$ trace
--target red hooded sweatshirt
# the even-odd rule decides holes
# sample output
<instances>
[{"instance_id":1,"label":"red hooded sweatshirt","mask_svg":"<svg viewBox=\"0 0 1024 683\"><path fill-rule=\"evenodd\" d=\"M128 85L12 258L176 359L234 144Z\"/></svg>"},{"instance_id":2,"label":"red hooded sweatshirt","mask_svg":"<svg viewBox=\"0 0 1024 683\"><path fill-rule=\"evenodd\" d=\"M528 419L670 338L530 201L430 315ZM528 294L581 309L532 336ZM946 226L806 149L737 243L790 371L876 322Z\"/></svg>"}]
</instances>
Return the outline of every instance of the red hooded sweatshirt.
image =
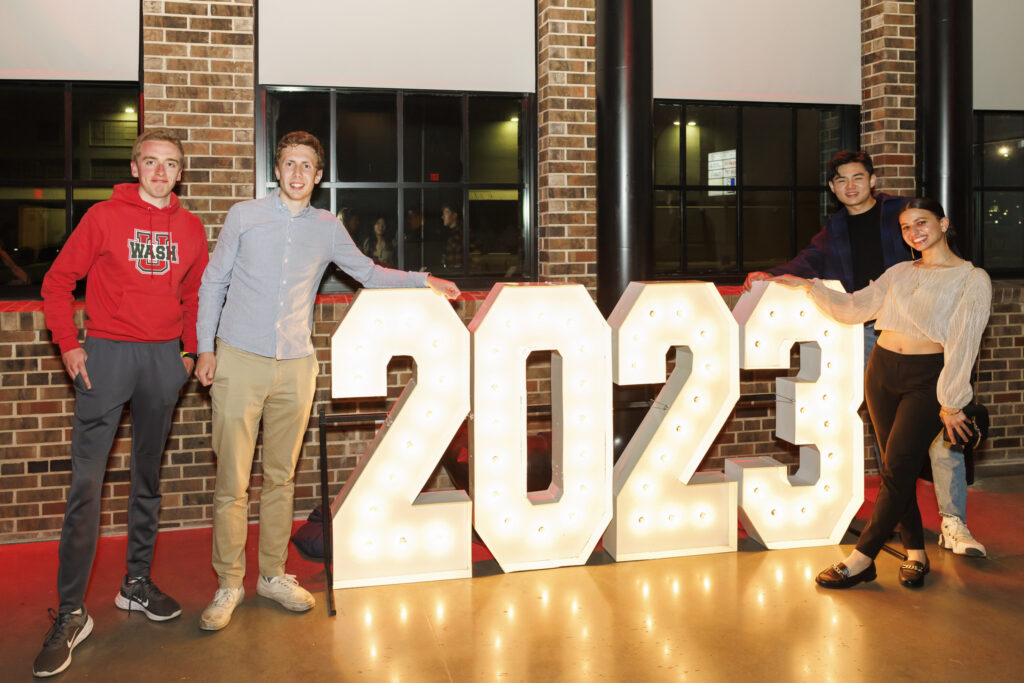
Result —
<instances>
[{"instance_id":1,"label":"red hooded sweatshirt","mask_svg":"<svg viewBox=\"0 0 1024 683\"><path fill-rule=\"evenodd\" d=\"M157 342L182 339L185 351L195 352L197 348L196 325L199 286L208 258L206 235L201 221L179 205L178 197L172 193L167 207L160 209L140 198L137 183L116 184L111 198L90 208L72 233L44 278L42 286L43 308L47 325L62 354L78 347L78 331L73 318L73 290L77 281L88 275L86 290L86 327L90 336L124 341Z\"/></svg>"}]
</instances>

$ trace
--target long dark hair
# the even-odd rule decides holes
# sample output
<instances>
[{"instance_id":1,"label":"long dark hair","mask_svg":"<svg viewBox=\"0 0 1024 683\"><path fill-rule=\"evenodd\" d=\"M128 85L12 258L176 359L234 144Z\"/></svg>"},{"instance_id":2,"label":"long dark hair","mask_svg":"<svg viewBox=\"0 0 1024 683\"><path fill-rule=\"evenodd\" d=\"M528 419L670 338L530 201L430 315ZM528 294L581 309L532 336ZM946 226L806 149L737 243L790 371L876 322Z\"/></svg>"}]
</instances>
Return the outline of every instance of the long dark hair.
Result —
<instances>
[{"instance_id":1,"label":"long dark hair","mask_svg":"<svg viewBox=\"0 0 1024 683\"><path fill-rule=\"evenodd\" d=\"M902 208L900 212L900 216L908 210L916 209L930 212L940 220L946 217L943 207L937 200L926 197L916 197L907 201ZM959 250L956 245L956 232L952 224L949 224L945 233L945 237L947 244L956 255L960 256Z\"/></svg>"}]
</instances>

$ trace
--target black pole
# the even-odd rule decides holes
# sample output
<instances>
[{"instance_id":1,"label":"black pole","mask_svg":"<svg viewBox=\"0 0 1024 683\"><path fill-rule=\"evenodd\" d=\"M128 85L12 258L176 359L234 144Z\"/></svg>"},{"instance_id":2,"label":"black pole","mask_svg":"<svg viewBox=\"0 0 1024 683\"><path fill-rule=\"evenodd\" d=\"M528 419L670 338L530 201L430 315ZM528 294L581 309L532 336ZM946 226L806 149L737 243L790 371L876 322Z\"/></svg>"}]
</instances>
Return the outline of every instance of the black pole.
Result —
<instances>
[{"instance_id":1,"label":"black pole","mask_svg":"<svg viewBox=\"0 0 1024 683\"><path fill-rule=\"evenodd\" d=\"M631 281L650 279L653 272L652 228L653 224L653 192L652 127L653 109L652 0L596 0L597 173L597 304L603 315L608 316ZM613 453L617 460L645 414L644 407L652 394L650 385L614 388Z\"/></svg>"},{"instance_id":2,"label":"black pole","mask_svg":"<svg viewBox=\"0 0 1024 683\"><path fill-rule=\"evenodd\" d=\"M630 281L651 279L653 256L651 239L653 208L652 121L653 111L652 0L596 0L597 197L597 305L604 315L608 316Z\"/></svg>"},{"instance_id":3,"label":"black pole","mask_svg":"<svg viewBox=\"0 0 1024 683\"><path fill-rule=\"evenodd\" d=\"M917 3L918 120L920 135L921 194L934 198L942 204L952 224L958 231L958 246L968 259L966 229L971 223L972 190L971 155L973 136L973 117L972 0L929 0Z\"/></svg>"}]
</instances>

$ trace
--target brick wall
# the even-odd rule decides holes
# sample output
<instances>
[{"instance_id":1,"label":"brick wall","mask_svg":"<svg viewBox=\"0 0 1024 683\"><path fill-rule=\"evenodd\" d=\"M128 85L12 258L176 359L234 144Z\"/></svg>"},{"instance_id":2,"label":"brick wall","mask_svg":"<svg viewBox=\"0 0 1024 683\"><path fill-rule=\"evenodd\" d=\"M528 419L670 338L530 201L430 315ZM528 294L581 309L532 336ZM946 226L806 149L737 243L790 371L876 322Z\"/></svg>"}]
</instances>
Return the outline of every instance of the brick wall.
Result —
<instances>
[{"instance_id":1,"label":"brick wall","mask_svg":"<svg viewBox=\"0 0 1024 683\"><path fill-rule=\"evenodd\" d=\"M211 238L215 237L230 206L240 200L254 197L254 23L253 0L215 2L192 0L144 0L142 4L144 128L164 127L174 130L183 140L187 157L183 185L177 190L183 205L202 219Z\"/></svg>"},{"instance_id":2,"label":"brick wall","mask_svg":"<svg viewBox=\"0 0 1024 683\"><path fill-rule=\"evenodd\" d=\"M538 162L537 195L539 280L555 282L577 282L583 284L596 296L596 100L595 65L595 0L538 0L538 55L537 76Z\"/></svg>"},{"instance_id":3,"label":"brick wall","mask_svg":"<svg viewBox=\"0 0 1024 683\"><path fill-rule=\"evenodd\" d=\"M862 68L861 147L871 155L878 175L880 189L895 194L914 196L917 184L916 163L916 87L915 16L916 2L912 0L862 0Z\"/></svg>"},{"instance_id":4,"label":"brick wall","mask_svg":"<svg viewBox=\"0 0 1024 683\"><path fill-rule=\"evenodd\" d=\"M0 542L57 538L70 476L69 448L74 401L72 389L39 311L0 303L0 335ZM982 343L980 396L992 413L991 437L980 452L978 467L980 474L1018 472L1024 467L1024 436L1024 282L996 282L992 318ZM160 526L166 528L210 525L215 468L210 443L210 406L208 393L194 379L187 384L176 411L162 471L163 503ZM411 375L411 363L398 359L390 366L388 399L337 401L330 399L329 339L347 304L338 296L315 306L314 341L321 368L316 397L296 478L296 515L303 518L319 499L319 446L316 413L322 404L328 414L387 411ZM774 402L757 398L774 392L776 371L742 371L740 400L700 469L722 471L725 458L770 454L786 464L795 462L796 449L774 438ZM130 422L124 417L108 465L102 505L102 532L124 533L128 485ZM355 428L332 427L328 434L329 495L337 496L372 437L376 427L364 424ZM526 370L531 403L550 402L549 366L543 353ZM252 482L250 516L255 520L261 480L259 447ZM467 323L479 308L479 300L458 301L457 311ZM529 421L531 433L550 428L542 415ZM447 485L443 473L438 473L427 488ZM866 438L865 467L873 472L874 465ZM736 297L725 297L731 307Z\"/></svg>"}]
</instances>

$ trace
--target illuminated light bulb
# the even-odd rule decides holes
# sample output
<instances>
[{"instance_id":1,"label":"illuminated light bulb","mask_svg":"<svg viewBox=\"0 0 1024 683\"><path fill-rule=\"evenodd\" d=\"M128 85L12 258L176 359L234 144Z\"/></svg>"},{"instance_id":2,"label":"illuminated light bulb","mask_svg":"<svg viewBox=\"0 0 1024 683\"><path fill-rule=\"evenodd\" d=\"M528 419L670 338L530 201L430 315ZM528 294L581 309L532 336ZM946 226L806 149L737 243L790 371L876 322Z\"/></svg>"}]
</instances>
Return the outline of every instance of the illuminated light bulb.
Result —
<instances>
[{"instance_id":1,"label":"illuminated light bulb","mask_svg":"<svg viewBox=\"0 0 1024 683\"><path fill-rule=\"evenodd\" d=\"M374 319L374 325L379 327L380 326L384 323L383 322L381 319L377 318L378 319Z\"/></svg>"},{"instance_id":2,"label":"illuminated light bulb","mask_svg":"<svg viewBox=\"0 0 1024 683\"><path fill-rule=\"evenodd\" d=\"M399 544L402 545L403 545L407 544L407 540L405 536L399 538Z\"/></svg>"},{"instance_id":3,"label":"illuminated light bulb","mask_svg":"<svg viewBox=\"0 0 1024 683\"><path fill-rule=\"evenodd\" d=\"M545 528L544 526L540 526L539 528L538 526L537 532L538 534L542 534L545 532Z\"/></svg>"},{"instance_id":4,"label":"illuminated light bulb","mask_svg":"<svg viewBox=\"0 0 1024 683\"><path fill-rule=\"evenodd\" d=\"M753 492L755 495L759 495L760 491L759 492L759 487L755 487L753 488Z\"/></svg>"},{"instance_id":5,"label":"illuminated light bulb","mask_svg":"<svg viewBox=\"0 0 1024 683\"><path fill-rule=\"evenodd\" d=\"M587 381L585 380L581 380L579 383L579 387L580 389L584 389L587 385Z\"/></svg>"},{"instance_id":6,"label":"illuminated light bulb","mask_svg":"<svg viewBox=\"0 0 1024 683\"><path fill-rule=\"evenodd\" d=\"M578 458L582 460L583 459L585 459L587 455L587 451L585 450L581 450L578 454Z\"/></svg>"},{"instance_id":7,"label":"illuminated light bulb","mask_svg":"<svg viewBox=\"0 0 1024 683\"><path fill-rule=\"evenodd\" d=\"M713 367L710 363L706 363L704 367L705 371L710 373L713 369Z\"/></svg>"},{"instance_id":8,"label":"illuminated light bulb","mask_svg":"<svg viewBox=\"0 0 1024 683\"><path fill-rule=\"evenodd\" d=\"M362 383L364 379L363 375L354 375L353 378L353 382L357 384L358 384Z\"/></svg>"},{"instance_id":9,"label":"illuminated light bulb","mask_svg":"<svg viewBox=\"0 0 1024 683\"><path fill-rule=\"evenodd\" d=\"M491 460L494 464L495 463L499 462L499 456L495 455L494 457L493 455Z\"/></svg>"},{"instance_id":10,"label":"illuminated light bulb","mask_svg":"<svg viewBox=\"0 0 1024 683\"><path fill-rule=\"evenodd\" d=\"M358 352L359 352L363 351L364 347L362 344L360 344L355 347L355 351Z\"/></svg>"},{"instance_id":11,"label":"illuminated light bulb","mask_svg":"<svg viewBox=\"0 0 1024 683\"><path fill-rule=\"evenodd\" d=\"M405 445L406 449L410 449L414 447L414 445L412 441L407 441Z\"/></svg>"},{"instance_id":12,"label":"illuminated light bulb","mask_svg":"<svg viewBox=\"0 0 1024 683\"><path fill-rule=\"evenodd\" d=\"M699 513L699 519L704 520L707 518L707 513L703 511Z\"/></svg>"},{"instance_id":13,"label":"illuminated light bulb","mask_svg":"<svg viewBox=\"0 0 1024 683\"><path fill-rule=\"evenodd\" d=\"M760 348L761 343L760 342L759 340L755 340L754 344L755 348Z\"/></svg>"},{"instance_id":14,"label":"illuminated light bulb","mask_svg":"<svg viewBox=\"0 0 1024 683\"><path fill-rule=\"evenodd\" d=\"M566 321L566 326L569 327L573 325L575 321L572 317L568 317Z\"/></svg>"},{"instance_id":15,"label":"illuminated light bulb","mask_svg":"<svg viewBox=\"0 0 1024 683\"><path fill-rule=\"evenodd\" d=\"M499 490L493 490L492 493L492 497L496 498L500 496L500 494Z\"/></svg>"},{"instance_id":16,"label":"illuminated light bulb","mask_svg":"<svg viewBox=\"0 0 1024 683\"><path fill-rule=\"evenodd\" d=\"M826 367L827 369L831 369L833 366L832 362L830 361L828 362L826 362Z\"/></svg>"},{"instance_id":17,"label":"illuminated light bulb","mask_svg":"<svg viewBox=\"0 0 1024 683\"><path fill-rule=\"evenodd\" d=\"M827 455L827 459L831 460L834 459L834 452L829 451Z\"/></svg>"},{"instance_id":18,"label":"illuminated light bulb","mask_svg":"<svg viewBox=\"0 0 1024 683\"><path fill-rule=\"evenodd\" d=\"M640 337L639 334L634 334L632 338L632 339L634 342L638 342L640 341Z\"/></svg>"},{"instance_id":19,"label":"illuminated light bulb","mask_svg":"<svg viewBox=\"0 0 1024 683\"><path fill-rule=\"evenodd\" d=\"M428 409L425 414L426 419L427 418L429 418L432 416L433 412L433 411Z\"/></svg>"},{"instance_id":20,"label":"illuminated light bulb","mask_svg":"<svg viewBox=\"0 0 1024 683\"><path fill-rule=\"evenodd\" d=\"M822 397L822 401L827 401L828 399L828 394L823 394Z\"/></svg>"},{"instance_id":21,"label":"illuminated light bulb","mask_svg":"<svg viewBox=\"0 0 1024 683\"><path fill-rule=\"evenodd\" d=\"M825 329L822 334L826 337L828 337L830 332L830 330L829 329Z\"/></svg>"},{"instance_id":22,"label":"illuminated light bulb","mask_svg":"<svg viewBox=\"0 0 1024 683\"><path fill-rule=\"evenodd\" d=\"M490 387L492 391L497 391L498 389L498 384L495 383L490 385Z\"/></svg>"},{"instance_id":23,"label":"illuminated light bulb","mask_svg":"<svg viewBox=\"0 0 1024 683\"><path fill-rule=\"evenodd\" d=\"M642 491L645 492L649 491L649 484L646 484L646 483L642 485Z\"/></svg>"},{"instance_id":24,"label":"illuminated light bulb","mask_svg":"<svg viewBox=\"0 0 1024 683\"><path fill-rule=\"evenodd\" d=\"M800 407L799 412L802 414L806 412L806 408L804 407Z\"/></svg>"},{"instance_id":25,"label":"illuminated light bulb","mask_svg":"<svg viewBox=\"0 0 1024 683\"><path fill-rule=\"evenodd\" d=\"M801 507L801 511L800 509L801 514L806 514L807 512L807 511L806 507Z\"/></svg>"},{"instance_id":26,"label":"illuminated light bulb","mask_svg":"<svg viewBox=\"0 0 1024 683\"><path fill-rule=\"evenodd\" d=\"M806 315L806 311L803 309L802 308L799 312L799 316L801 317L805 317Z\"/></svg>"},{"instance_id":27,"label":"illuminated light bulb","mask_svg":"<svg viewBox=\"0 0 1024 683\"><path fill-rule=\"evenodd\" d=\"M772 508L770 512L770 513L772 516L776 516L776 509Z\"/></svg>"},{"instance_id":28,"label":"illuminated light bulb","mask_svg":"<svg viewBox=\"0 0 1024 683\"><path fill-rule=\"evenodd\" d=\"M575 519L576 513L574 512L569 512L568 515L567 514L569 520L571 521Z\"/></svg>"},{"instance_id":29,"label":"illuminated light bulb","mask_svg":"<svg viewBox=\"0 0 1024 683\"><path fill-rule=\"evenodd\" d=\"M635 370L638 366L637 362L632 362L631 364L631 368Z\"/></svg>"},{"instance_id":30,"label":"illuminated light bulb","mask_svg":"<svg viewBox=\"0 0 1024 683\"><path fill-rule=\"evenodd\" d=\"M674 523L676 518L675 514L669 514L668 516L668 520L670 523Z\"/></svg>"},{"instance_id":31,"label":"illuminated light bulb","mask_svg":"<svg viewBox=\"0 0 1024 683\"><path fill-rule=\"evenodd\" d=\"M652 310L649 310L649 317L653 318L654 317L656 316L656 313L654 309L650 309Z\"/></svg>"},{"instance_id":32,"label":"illuminated light bulb","mask_svg":"<svg viewBox=\"0 0 1024 683\"><path fill-rule=\"evenodd\" d=\"M668 455L665 453L661 453L659 457L659 458L662 463L666 463L668 460Z\"/></svg>"},{"instance_id":33,"label":"illuminated light bulb","mask_svg":"<svg viewBox=\"0 0 1024 683\"><path fill-rule=\"evenodd\" d=\"M585 493L587 490L587 488L585 484L581 484L579 488L579 490L581 493Z\"/></svg>"},{"instance_id":34,"label":"illuminated light bulb","mask_svg":"<svg viewBox=\"0 0 1024 683\"><path fill-rule=\"evenodd\" d=\"M644 516L640 516L638 519L638 523L642 525L643 524L645 523L645 518Z\"/></svg>"},{"instance_id":35,"label":"illuminated light bulb","mask_svg":"<svg viewBox=\"0 0 1024 683\"><path fill-rule=\"evenodd\" d=\"M775 312L776 311L773 310L769 311L769 316L770 318L774 318L775 316Z\"/></svg>"},{"instance_id":36,"label":"illuminated light bulb","mask_svg":"<svg viewBox=\"0 0 1024 683\"><path fill-rule=\"evenodd\" d=\"M439 340L436 339L432 341L432 347L434 348L438 348L439 346Z\"/></svg>"},{"instance_id":37,"label":"illuminated light bulb","mask_svg":"<svg viewBox=\"0 0 1024 683\"><path fill-rule=\"evenodd\" d=\"M830 422L829 420L825 420L823 424L824 428L829 428L830 426Z\"/></svg>"},{"instance_id":38,"label":"illuminated light bulb","mask_svg":"<svg viewBox=\"0 0 1024 683\"><path fill-rule=\"evenodd\" d=\"M824 484L824 491L826 492L830 492L831 490L831 489L830 485L826 484L825 486Z\"/></svg>"},{"instance_id":39,"label":"illuminated light bulb","mask_svg":"<svg viewBox=\"0 0 1024 683\"><path fill-rule=\"evenodd\" d=\"M396 478L396 474L394 473L390 473L388 476L389 481L394 481Z\"/></svg>"},{"instance_id":40,"label":"illuminated light bulb","mask_svg":"<svg viewBox=\"0 0 1024 683\"><path fill-rule=\"evenodd\" d=\"M441 384L445 383L447 378L445 375L441 375L438 379L438 383Z\"/></svg>"},{"instance_id":41,"label":"illuminated light bulb","mask_svg":"<svg viewBox=\"0 0 1024 683\"><path fill-rule=\"evenodd\" d=\"M377 507L375 506L370 506L369 508L369 512L372 513L376 513L377 511Z\"/></svg>"},{"instance_id":42,"label":"illuminated light bulb","mask_svg":"<svg viewBox=\"0 0 1024 683\"><path fill-rule=\"evenodd\" d=\"M496 347L492 348L492 353L495 354L499 354L501 350L500 349L499 347Z\"/></svg>"},{"instance_id":43,"label":"illuminated light bulb","mask_svg":"<svg viewBox=\"0 0 1024 683\"><path fill-rule=\"evenodd\" d=\"M504 525L508 526L510 523L510 519L509 517L505 517L503 521L504 523Z\"/></svg>"},{"instance_id":44,"label":"illuminated light bulb","mask_svg":"<svg viewBox=\"0 0 1024 683\"><path fill-rule=\"evenodd\" d=\"M699 403L700 401L700 397L699 395L695 395L693 398L693 403Z\"/></svg>"},{"instance_id":45,"label":"illuminated light bulb","mask_svg":"<svg viewBox=\"0 0 1024 683\"><path fill-rule=\"evenodd\" d=\"M699 336L703 338L706 337L707 333L707 331L705 330L700 330L699 335Z\"/></svg>"},{"instance_id":46,"label":"illuminated light bulb","mask_svg":"<svg viewBox=\"0 0 1024 683\"><path fill-rule=\"evenodd\" d=\"M505 327L510 329L512 326L512 320L510 319L506 319L504 323Z\"/></svg>"}]
</instances>

